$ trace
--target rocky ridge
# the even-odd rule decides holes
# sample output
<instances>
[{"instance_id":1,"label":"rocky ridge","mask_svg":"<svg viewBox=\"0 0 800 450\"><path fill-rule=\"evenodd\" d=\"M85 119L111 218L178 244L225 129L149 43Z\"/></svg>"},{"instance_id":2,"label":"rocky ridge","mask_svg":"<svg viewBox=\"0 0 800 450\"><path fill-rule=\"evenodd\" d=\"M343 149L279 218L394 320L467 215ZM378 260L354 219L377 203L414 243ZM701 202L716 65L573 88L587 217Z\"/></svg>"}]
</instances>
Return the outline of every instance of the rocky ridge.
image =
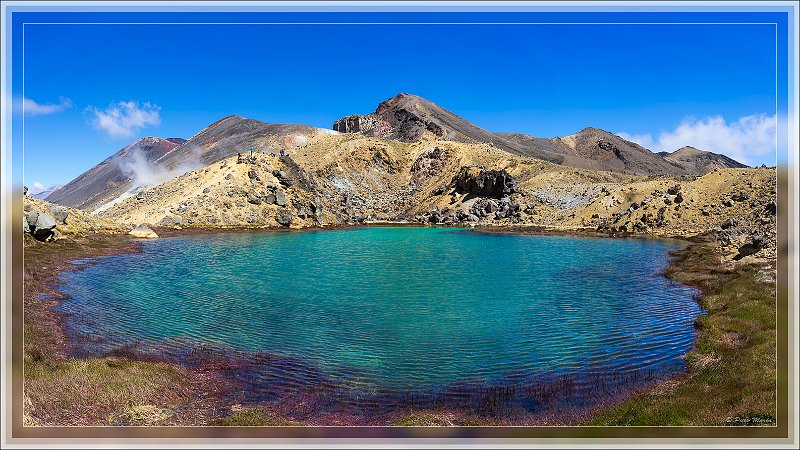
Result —
<instances>
[{"instance_id":1,"label":"rocky ridge","mask_svg":"<svg viewBox=\"0 0 800 450\"><path fill-rule=\"evenodd\" d=\"M775 199L776 173L774 169L720 169L699 177L642 175L571 168L510 153L486 144L466 144L426 137L408 144L355 134L318 135L280 157L258 152L254 159L231 157L149 189L141 198L130 198L98 215L131 226L141 223L175 227L288 227L295 228L381 222L398 222L452 225L518 227L532 226L558 230L600 231L605 233L662 236L690 236L711 233L719 237L719 245L732 258L751 251L761 258L775 254Z\"/></svg>"}]
</instances>

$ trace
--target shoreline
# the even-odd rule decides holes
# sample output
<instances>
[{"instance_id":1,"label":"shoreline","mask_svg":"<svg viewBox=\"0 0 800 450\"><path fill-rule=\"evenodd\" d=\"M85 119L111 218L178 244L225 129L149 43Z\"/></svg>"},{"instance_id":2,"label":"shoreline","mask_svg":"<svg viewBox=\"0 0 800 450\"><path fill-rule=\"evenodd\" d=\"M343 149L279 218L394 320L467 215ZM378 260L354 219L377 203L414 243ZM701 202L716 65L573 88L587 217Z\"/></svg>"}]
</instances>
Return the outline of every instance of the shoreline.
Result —
<instances>
[{"instance_id":1,"label":"shoreline","mask_svg":"<svg viewBox=\"0 0 800 450\"><path fill-rule=\"evenodd\" d=\"M65 351L70 345L62 316L52 308L66 297L58 292L59 274L66 270L81 270L72 261L141 251L141 240L126 235L102 234L67 242L74 247L65 255L62 251L45 261L54 271L46 280L39 280L29 289L27 266L26 270L25 307L32 301L42 304L40 308L47 312L33 317L50 316L49 323L57 322L59 332L44 341L48 348L56 347L59 351L49 355L45 351L44 356L61 362L76 358L68 356ZM527 420L517 425L565 424L574 425L590 420L600 411L610 408L657 389L661 386L690 375L683 373L661 380L650 381L641 386L623 388L610 399L601 401L588 407L566 410L555 416L540 416L531 422ZM246 228L242 229L218 228L188 228L184 229L154 228L161 237L173 237L185 235L237 232L308 231L391 226L396 224L362 224L306 229L284 229ZM548 230L527 227L527 229L468 227L480 232L495 234L526 234L601 237L635 237L642 238L645 236L611 236L607 233L587 233L582 231ZM404 417L396 417L394 423L415 423L422 416L425 422L438 423L442 416L453 416L452 411L423 410L411 411ZM236 409L230 409L222 388L216 391L215 396L207 399L211 404L216 404L217 413L205 424L226 424L223 409L233 413L232 418L241 415ZM670 254L669 265L662 275L674 281L683 282L674 278L678 266L685 262L686 256ZM121 352L113 356L105 356L98 359L118 357L128 358L147 364L158 360L131 353ZM260 421L297 425L310 425L305 423L287 422L285 417L262 416ZM711 248L703 244L704 238L688 238L687 248L693 244L704 246L709 253ZM684 283L699 290L694 300L700 302L704 294L702 287ZM182 363L174 361L159 361L170 365L179 366L177 370L188 370ZM702 330L698 330L690 353L694 352ZM48 248L52 243L45 244L36 242L33 246ZM483 423L479 418L469 418L470 422ZM425 224L409 224L414 227L431 227ZM343 417L341 425L347 425L350 421ZM205 376L214 371L204 367ZM44 295L48 296L47 301L38 300ZM687 365L685 372L691 372L691 368ZM178 424L185 424L183 420L178 420ZM221 378L218 373L211 377ZM381 425L392 425L391 421ZM26 320L26 332L29 325ZM244 409L245 413L253 410ZM28 354L26 347L26 363Z\"/></svg>"}]
</instances>

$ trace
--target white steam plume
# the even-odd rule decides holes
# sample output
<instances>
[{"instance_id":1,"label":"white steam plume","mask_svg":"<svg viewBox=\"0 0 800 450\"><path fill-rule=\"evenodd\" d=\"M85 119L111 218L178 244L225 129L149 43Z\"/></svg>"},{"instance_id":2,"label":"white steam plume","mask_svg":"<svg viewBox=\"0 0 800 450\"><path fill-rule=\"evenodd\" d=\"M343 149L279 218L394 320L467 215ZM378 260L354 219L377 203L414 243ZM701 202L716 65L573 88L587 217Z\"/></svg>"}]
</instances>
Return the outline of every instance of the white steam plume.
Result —
<instances>
[{"instance_id":1,"label":"white steam plume","mask_svg":"<svg viewBox=\"0 0 800 450\"><path fill-rule=\"evenodd\" d=\"M191 171L196 170L204 166L200 159L202 151L199 147L193 146L186 157L176 166L172 168L168 168L157 161L149 162L146 157L139 148L134 149L125 160L120 162L120 169L133 180L132 188L146 188L158 185Z\"/></svg>"}]
</instances>

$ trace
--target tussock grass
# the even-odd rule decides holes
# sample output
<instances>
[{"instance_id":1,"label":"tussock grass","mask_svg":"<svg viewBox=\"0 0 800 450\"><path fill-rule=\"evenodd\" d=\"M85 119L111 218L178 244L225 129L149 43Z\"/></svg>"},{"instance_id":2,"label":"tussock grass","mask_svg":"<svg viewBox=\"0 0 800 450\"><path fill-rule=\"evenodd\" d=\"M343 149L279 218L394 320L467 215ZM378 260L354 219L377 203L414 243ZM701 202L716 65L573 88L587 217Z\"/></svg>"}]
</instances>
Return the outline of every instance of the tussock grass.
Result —
<instances>
[{"instance_id":1,"label":"tussock grass","mask_svg":"<svg viewBox=\"0 0 800 450\"><path fill-rule=\"evenodd\" d=\"M236 412L231 415L212 424L218 426L288 426L297 425L299 424L282 418L261 409L245 409Z\"/></svg>"},{"instance_id":2,"label":"tussock grass","mask_svg":"<svg viewBox=\"0 0 800 450\"><path fill-rule=\"evenodd\" d=\"M176 366L163 363L142 362L113 358L92 359L56 362L46 360L28 361L25 368L26 415L32 422L43 425L84 425L88 424L117 425L153 425L170 418L169 406L185 398L186 394L183 382L184 376Z\"/></svg>"},{"instance_id":3,"label":"tussock grass","mask_svg":"<svg viewBox=\"0 0 800 450\"><path fill-rule=\"evenodd\" d=\"M689 371L687 375L663 383L655 389L597 413L586 423L592 425L774 425L776 410L776 311L774 282L761 273L762 269L769 271L771 267L764 268L752 265L733 265L721 262L706 244L698 243L676 253L677 259L667 273L672 279L703 289L704 294L700 302L707 314L698 318L696 323L699 333L695 348L685 357Z\"/></svg>"},{"instance_id":4,"label":"tussock grass","mask_svg":"<svg viewBox=\"0 0 800 450\"><path fill-rule=\"evenodd\" d=\"M453 426L454 424L451 419L443 415L439 415L431 413L411 413L396 420L392 425L401 426L417 427L428 426Z\"/></svg>"}]
</instances>

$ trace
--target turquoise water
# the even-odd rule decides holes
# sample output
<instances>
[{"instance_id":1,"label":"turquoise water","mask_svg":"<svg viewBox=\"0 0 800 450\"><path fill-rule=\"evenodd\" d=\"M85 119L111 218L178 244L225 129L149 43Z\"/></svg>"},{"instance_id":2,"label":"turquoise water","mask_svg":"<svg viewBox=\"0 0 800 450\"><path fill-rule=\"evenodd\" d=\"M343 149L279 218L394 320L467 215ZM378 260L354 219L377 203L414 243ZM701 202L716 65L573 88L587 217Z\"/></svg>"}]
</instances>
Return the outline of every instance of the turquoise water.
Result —
<instances>
[{"instance_id":1,"label":"turquoise water","mask_svg":"<svg viewBox=\"0 0 800 450\"><path fill-rule=\"evenodd\" d=\"M131 345L145 352L171 354L200 346L228 349L243 354L264 353L286 363L284 370L273 367L256 376L264 382L279 380L282 386L298 385L323 378L335 381L350 392L373 393L401 392L446 393L460 386L524 385L574 374L598 374L615 381L626 374L643 373L656 378L684 370L682 355L690 349L694 338L693 321L701 311L693 298L695 291L662 277L670 251L682 247L674 241L486 234L466 230L439 228L364 228L329 231L204 234L145 241L142 253L103 258L77 271L63 274L63 292L71 298L57 307L68 314L66 324L85 352L100 354Z\"/></svg>"}]
</instances>

